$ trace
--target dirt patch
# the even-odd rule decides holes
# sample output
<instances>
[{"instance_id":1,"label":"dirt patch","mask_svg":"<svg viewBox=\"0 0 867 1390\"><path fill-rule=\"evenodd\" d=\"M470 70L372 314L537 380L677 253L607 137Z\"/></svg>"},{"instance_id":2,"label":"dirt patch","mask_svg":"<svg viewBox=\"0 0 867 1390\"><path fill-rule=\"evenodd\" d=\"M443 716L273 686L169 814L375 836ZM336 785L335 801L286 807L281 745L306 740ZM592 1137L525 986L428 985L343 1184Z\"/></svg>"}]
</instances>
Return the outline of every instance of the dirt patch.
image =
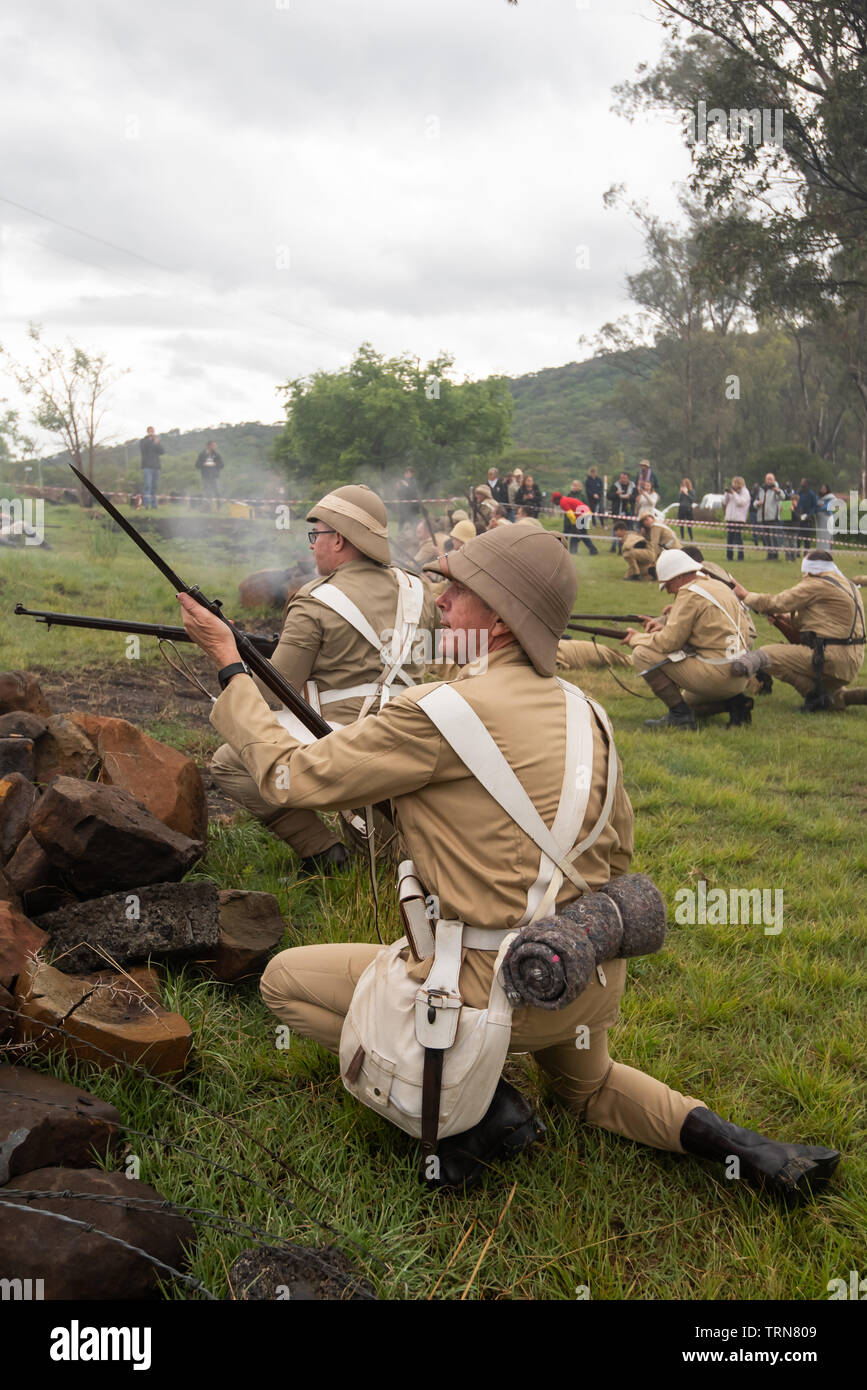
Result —
<instances>
[{"instance_id":1,"label":"dirt patch","mask_svg":"<svg viewBox=\"0 0 867 1390\"><path fill-rule=\"evenodd\" d=\"M231 820L239 808L220 793L213 783L209 770L210 752L219 740L209 721L210 703L205 695L160 666L147 665L139 674L127 662L121 670L110 666L81 667L67 672L31 666L53 711L60 714L76 708L94 715L124 718L149 733L154 725L177 724L189 731L189 738L174 738L159 730L153 735L193 757L202 775L207 797L209 816L212 821ZM206 686L217 686L210 663L194 660L189 663Z\"/></svg>"}]
</instances>

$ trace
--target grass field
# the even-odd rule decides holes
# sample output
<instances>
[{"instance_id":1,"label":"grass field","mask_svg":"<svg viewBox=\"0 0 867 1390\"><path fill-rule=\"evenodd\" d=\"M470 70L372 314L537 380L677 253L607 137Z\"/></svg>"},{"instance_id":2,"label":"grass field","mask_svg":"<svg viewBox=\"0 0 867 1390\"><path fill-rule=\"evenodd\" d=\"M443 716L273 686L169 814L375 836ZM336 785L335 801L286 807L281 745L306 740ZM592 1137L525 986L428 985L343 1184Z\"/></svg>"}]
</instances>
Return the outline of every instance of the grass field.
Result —
<instances>
[{"instance_id":1,"label":"grass field","mask_svg":"<svg viewBox=\"0 0 867 1390\"><path fill-rule=\"evenodd\" d=\"M762 926L671 925L663 952L631 963L621 1019L610 1035L612 1055L709 1104L725 1117L780 1138L835 1144L845 1159L826 1193L793 1210L695 1160L660 1154L599 1130L581 1127L554 1102L528 1057L509 1060L506 1074L539 1104L548 1129L547 1145L531 1161L503 1167L467 1198L426 1194L417 1181L415 1145L347 1097L331 1056L298 1037L283 1051L253 984L221 988L182 970L168 976L164 1002L189 1018L197 1046L181 1086L187 1101L140 1077L80 1072L79 1080L116 1105L130 1125L197 1150L195 1159L154 1139L130 1138L144 1178L169 1197L307 1244L329 1240L324 1221L368 1252L361 1260L382 1298L571 1299L586 1286L592 1299L826 1299L828 1281L864 1269L867 1211L864 1029L867 709L804 717L796 692L777 682L772 697L757 699L751 727L728 731L718 718L698 733L645 733L641 721L663 710L623 692L606 672L578 678L609 710L636 818L635 869L652 874L673 909L676 893L705 879L708 888L782 890L783 930L767 935ZM176 623L177 606L169 586L125 540L95 540L77 508L51 508L51 549L0 550L1 666L70 672L103 660L107 682L128 672L123 638L45 629L10 613L15 604ZM366 876L359 868L327 880L299 880L297 860L240 814L234 826L212 825L207 857L191 876L276 893L291 923L286 944L374 938ZM280 542L257 531L226 563L208 540L156 544L184 578L222 596L230 613L238 579L251 570L280 562ZM622 562L606 551L577 557L580 609L607 611L662 608L657 588L621 583ZM243 1233L207 1226L201 1228L191 1271L220 1297L226 1293L226 1267L246 1242ZM748 552L736 573L749 587L782 589L796 581L797 568ZM203 757L215 740L200 704L186 727L165 721L155 732ZM867 569L863 555L840 562L847 574ZM389 939L399 934L392 902L384 913ZM264 1188L244 1182L216 1165L247 1173ZM629 672L618 673L634 690L643 684ZM759 618L759 642L775 639ZM158 660L143 640L141 662ZM226 1119L207 1116L196 1100Z\"/></svg>"}]
</instances>

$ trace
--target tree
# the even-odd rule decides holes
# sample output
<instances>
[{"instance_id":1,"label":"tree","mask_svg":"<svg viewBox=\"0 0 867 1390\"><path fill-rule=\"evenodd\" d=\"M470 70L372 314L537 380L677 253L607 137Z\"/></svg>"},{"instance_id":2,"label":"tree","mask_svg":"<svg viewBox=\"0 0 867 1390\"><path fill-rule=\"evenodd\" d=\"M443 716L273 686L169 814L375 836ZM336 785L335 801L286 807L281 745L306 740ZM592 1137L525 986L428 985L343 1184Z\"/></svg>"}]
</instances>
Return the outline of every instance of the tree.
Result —
<instances>
[{"instance_id":1,"label":"tree","mask_svg":"<svg viewBox=\"0 0 867 1390\"><path fill-rule=\"evenodd\" d=\"M104 397L116 379L104 354L91 354L68 340L66 345L47 345L42 340L40 327L32 323L27 334L35 346L33 361L20 362L12 358L0 347L6 369L26 396L36 398L31 417L37 426L60 439L76 467L93 480L95 451L103 441L98 437L105 412ZM83 488L79 490L83 505L92 505L92 497Z\"/></svg>"},{"instance_id":2,"label":"tree","mask_svg":"<svg viewBox=\"0 0 867 1390\"><path fill-rule=\"evenodd\" d=\"M20 432L19 423L19 413L8 406L8 402L0 399L0 467L7 466L23 456L28 457L33 453L34 441Z\"/></svg>"},{"instance_id":3,"label":"tree","mask_svg":"<svg viewBox=\"0 0 867 1390\"><path fill-rule=\"evenodd\" d=\"M317 489L350 481L371 481L382 490L408 466L414 467L422 489L499 458L509 439L512 399L504 379L493 377L483 381L456 383L449 376L454 360L444 353L422 366L420 359L403 356L386 359L364 342L347 368L292 380L277 389L284 393L287 423L275 446L276 458L302 485Z\"/></svg>"},{"instance_id":4,"label":"tree","mask_svg":"<svg viewBox=\"0 0 867 1390\"><path fill-rule=\"evenodd\" d=\"M684 132L693 157L692 187L719 216L703 231L703 255L709 265L723 258L742 275L749 270L752 308L815 311L819 305L844 301L867 290L867 19L864 0L804 0L800 3L774 3L770 0L654 0L670 39L656 67L640 66L637 79L615 88L624 115L648 106L690 115ZM698 128L699 102L710 119L707 131Z\"/></svg>"}]
</instances>

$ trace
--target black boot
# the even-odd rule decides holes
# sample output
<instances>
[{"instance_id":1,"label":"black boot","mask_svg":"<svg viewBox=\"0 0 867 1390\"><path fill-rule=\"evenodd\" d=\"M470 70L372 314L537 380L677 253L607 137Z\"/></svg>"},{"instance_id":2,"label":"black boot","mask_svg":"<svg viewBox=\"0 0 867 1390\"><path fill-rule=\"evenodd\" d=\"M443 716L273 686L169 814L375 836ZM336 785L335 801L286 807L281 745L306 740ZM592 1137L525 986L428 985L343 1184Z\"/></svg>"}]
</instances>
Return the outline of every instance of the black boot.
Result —
<instances>
[{"instance_id":1,"label":"black boot","mask_svg":"<svg viewBox=\"0 0 867 1390\"><path fill-rule=\"evenodd\" d=\"M801 1196L812 1186L830 1178L841 1157L838 1151L822 1147L777 1142L726 1121L710 1110L699 1107L690 1112L681 1130L680 1141L686 1152L727 1164L734 1157L739 1161L740 1175L787 1196Z\"/></svg>"},{"instance_id":2,"label":"black boot","mask_svg":"<svg viewBox=\"0 0 867 1390\"><path fill-rule=\"evenodd\" d=\"M644 720L644 727L652 729L675 728L697 729L696 720L692 710L686 702L682 700L669 709L667 715L658 719Z\"/></svg>"},{"instance_id":3,"label":"black boot","mask_svg":"<svg viewBox=\"0 0 867 1390\"><path fill-rule=\"evenodd\" d=\"M773 690L773 679L767 670L760 670L755 673L755 677L759 684L760 688L758 693L763 696L771 694Z\"/></svg>"},{"instance_id":4,"label":"black boot","mask_svg":"<svg viewBox=\"0 0 867 1390\"><path fill-rule=\"evenodd\" d=\"M751 724L751 712L754 706L754 700L742 693L727 700L727 706L730 714L728 727L734 727Z\"/></svg>"},{"instance_id":5,"label":"black boot","mask_svg":"<svg viewBox=\"0 0 867 1390\"><path fill-rule=\"evenodd\" d=\"M499 1160L514 1158L544 1136L545 1127L524 1097L508 1083L501 1079L498 1083L491 1103L484 1117L472 1128L460 1134L447 1137L439 1142L436 1153L438 1177L424 1177L429 1188L469 1188L476 1185L489 1165Z\"/></svg>"},{"instance_id":6,"label":"black boot","mask_svg":"<svg viewBox=\"0 0 867 1390\"><path fill-rule=\"evenodd\" d=\"M352 857L349 851L343 843L337 842L321 852L301 859L301 868L307 874L315 875L330 874L343 869L349 865Z\"/></svg>"}]
</instances>

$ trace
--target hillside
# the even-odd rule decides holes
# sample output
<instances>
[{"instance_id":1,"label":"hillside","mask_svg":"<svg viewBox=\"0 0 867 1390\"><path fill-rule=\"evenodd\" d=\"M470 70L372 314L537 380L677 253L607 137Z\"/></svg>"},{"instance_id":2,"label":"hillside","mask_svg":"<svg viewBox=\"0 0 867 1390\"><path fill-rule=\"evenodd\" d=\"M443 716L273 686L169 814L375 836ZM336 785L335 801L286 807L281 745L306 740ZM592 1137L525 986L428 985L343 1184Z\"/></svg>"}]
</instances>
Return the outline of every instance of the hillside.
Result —
<instances>
[{"instance_id":1,"label":"hillside","mask_svg":"<svg viewBox=\"0 0 867 1390\"><path fill-rule=\"evenodd\" d=\"M573 471L583 477L592 462L608 473L624 464L632 471L643 450L640 436L613 402L616 389L625 372L610 359L597 357L512 378L509 383L515 403L512 444L503 462L533 472L543 489L566 485ZM226 496L273 496L286 479L271 465L272 446L281 426L249 422L203 427L192 431L165 430L159 435L166 452L162 462L161 490L185 495L201 491L194 460L208 441L215 440L224 460L223 489ZM137 490L141 483L138 437L100 450L97 476L105 490ZM66 453L41 460L42 482L46 485L67 485L69 478ZM24 481L22 465L13 465L6 470L9 482ZM38 467L34 467L25 481L38 481Z\"/></svg>"}]
</instances>

